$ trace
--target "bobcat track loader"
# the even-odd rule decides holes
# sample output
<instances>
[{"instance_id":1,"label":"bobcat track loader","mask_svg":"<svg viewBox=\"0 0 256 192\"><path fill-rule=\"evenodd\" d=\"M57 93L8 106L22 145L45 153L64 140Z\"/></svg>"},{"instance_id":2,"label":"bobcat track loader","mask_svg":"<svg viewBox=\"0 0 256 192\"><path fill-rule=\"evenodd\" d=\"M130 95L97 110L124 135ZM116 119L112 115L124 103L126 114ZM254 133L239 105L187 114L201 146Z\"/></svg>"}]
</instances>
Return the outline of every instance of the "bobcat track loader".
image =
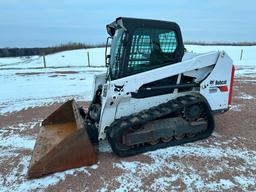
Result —
<instances>
[{"instance_id":1,"label":"bobcat track loader","mask_svg":"<svg viewBox=\"0 0 256 192\"><path fill-rule=\"evenodd\" d=\"M30 164L28 175L31 178L39 177L43 175L76 167L93 164L97 161L95 146L101 140L107 139L114 153L120 156L129 156L157 149L200 140L210 136L214 128L214 114L226 112L231 105L234 68L231 58L224 52L213 52L201 54L190 53L185 51L179 26L173 22L142 19L126 18L119 17L107 26L107 32L112 40L110 52L106 57L107 72L99 75L95 75L94 81L93 100L90 105L87 112L78 107L74 100L68 101L43 121L40 130Z\"/></svg>"}]
</instances>

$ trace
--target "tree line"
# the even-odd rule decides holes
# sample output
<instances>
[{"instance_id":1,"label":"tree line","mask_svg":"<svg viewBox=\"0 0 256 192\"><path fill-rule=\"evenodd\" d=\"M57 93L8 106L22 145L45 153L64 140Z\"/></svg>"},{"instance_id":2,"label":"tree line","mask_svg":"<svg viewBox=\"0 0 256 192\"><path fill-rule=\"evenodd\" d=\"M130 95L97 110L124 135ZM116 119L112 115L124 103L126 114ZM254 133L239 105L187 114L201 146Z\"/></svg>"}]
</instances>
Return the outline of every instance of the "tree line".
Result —
<instances>
[{"instance_id":1,"label":"tree line","mask_svg":"<svg viewBox=\"0 0 256 192\"><path fill-rule=\"evenodd\" d=\"M256 44L256 42L222 42L216 41L218 42L213 42L197 41L185 41L184 44L187 45L201 45L205 46L203 45L208 46L212 45L227 46L255 46Z\"/></svg>"},{"instance_id":2,"label":"tree line","mask_svg":"<svg viewBox=\"0 0 256 192\"><path fill-rule=\"evenodd\" d=\"M92 44L74 43L66 43L68 44L63 44L55 46L42 48L36 48L38 47L32 48L7 48L9 47L4 48L0 48L0 57L17 57L26 56L41 55L45 55L52 54L58 52L70 50L90 48L103 47L106 45L104 43L100 44Z\"/></svg>"}]
</instances>

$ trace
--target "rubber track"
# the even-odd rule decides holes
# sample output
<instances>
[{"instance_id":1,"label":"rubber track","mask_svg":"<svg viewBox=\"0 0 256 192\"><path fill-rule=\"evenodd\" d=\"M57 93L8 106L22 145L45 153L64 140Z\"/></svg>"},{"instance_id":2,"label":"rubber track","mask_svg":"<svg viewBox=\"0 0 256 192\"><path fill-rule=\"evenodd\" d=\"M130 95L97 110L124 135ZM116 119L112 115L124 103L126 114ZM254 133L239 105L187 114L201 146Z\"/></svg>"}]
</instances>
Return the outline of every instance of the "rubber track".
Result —
<instances>
[{"instance_id":1,"label":"rubber track","mask_svg":"<svg viewBox=\"0 0 256 192\"><path fill-rule=\"evenodd\" d=\"M160 148L164 148L169 146L173 146L182 144L192 142L199 140L204 139L208 137L212 134L214 127L214 119L212 114L211 109L207 101L204 97L199 94L187 95L179 97L175 99L159 105L128 116L123 117L114 121L107 130L107 138L109 142L114 153L120 156L130 156L149 151L152 151ZM138 128L147 123L154 120L169 116L173 114L178 114L185 109L183 108L195 104L199 104L203 107L204 111L208 124L207 130L199 134L192 138L185 137L184 139L180 140L176 140L174 139L167 143L161 142L155 145L150 145L146 144L132 147L133 148L120 145L119 141L121 140L123 132L127 129L133 127L139 127Z\"/></svg>"}]
</instances>

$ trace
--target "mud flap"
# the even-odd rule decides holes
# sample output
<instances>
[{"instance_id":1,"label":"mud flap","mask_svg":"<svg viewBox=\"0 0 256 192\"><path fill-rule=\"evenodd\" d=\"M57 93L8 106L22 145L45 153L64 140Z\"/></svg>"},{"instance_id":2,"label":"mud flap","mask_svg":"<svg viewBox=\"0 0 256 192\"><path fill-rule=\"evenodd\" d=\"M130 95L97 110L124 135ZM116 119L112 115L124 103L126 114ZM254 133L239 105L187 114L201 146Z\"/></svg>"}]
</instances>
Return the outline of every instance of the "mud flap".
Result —
<instances>
[{"instance_id":1,"label":"mud flap","mask_svg":"<svg viewBox=\"0 0 256 192\"><path fill-rule=\"evenodd\" d=\"M85 127L84 120L80 114L78 106L74 100L70 100L65 103L43 121L37 139L30 164L28 172L28 178L34 178L39 177L47 174L87 165L91 165L97 162L96 153L91 142L89 138Z\"/></svg>"}]
</instances>

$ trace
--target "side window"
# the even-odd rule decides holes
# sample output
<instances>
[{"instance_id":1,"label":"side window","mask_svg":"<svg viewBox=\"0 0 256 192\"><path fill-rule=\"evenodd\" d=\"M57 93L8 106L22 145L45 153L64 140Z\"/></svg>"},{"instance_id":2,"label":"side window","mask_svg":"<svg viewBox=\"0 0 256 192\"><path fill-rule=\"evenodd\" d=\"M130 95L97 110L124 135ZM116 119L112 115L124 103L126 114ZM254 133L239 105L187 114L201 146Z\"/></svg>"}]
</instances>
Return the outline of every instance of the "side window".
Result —
<instances>
[{"instance_id":1,"label":"side window","mask_svg":"<svg viewBox=\"0 0 256 192\"><path fill-rule=\"evenodd\" d=\"M161 51L165 53L174 53L177 47L177 41L176 36L174 31L169 32L160 34L159 35L159 39Z\"/></svg>"},{"instance_id":2,"label":"side window","mask_svg":"<svg viewBox=\"0 0 256 192\"><path fill-rule=\"evenodd\" d=\"M128 71L130 74L137 71L140 71L142 66L145 65L149 64L150 61L149 61L148 57L150 56L152 48L152 43L150 35L141 33L141 30L139 30L137 34L136 32L132 37L132 43L130 52L129 56L128 67Z\"/></svg>"},{"instance_id":3,"label":"side window","mask_svg":"<svg viewBox=\"0 0 256 192\"><path fill-rule=\"evenodd\" d=\"M175 57L175 51L177 47L177 40L175 32L169 29L159 29L143 28L139 28L134 31L132 38L131 49L130 51L127 69L127 75L130 75L146 71L163 66L175 63L174 59Z\"/></svg>"}]
</instances>

